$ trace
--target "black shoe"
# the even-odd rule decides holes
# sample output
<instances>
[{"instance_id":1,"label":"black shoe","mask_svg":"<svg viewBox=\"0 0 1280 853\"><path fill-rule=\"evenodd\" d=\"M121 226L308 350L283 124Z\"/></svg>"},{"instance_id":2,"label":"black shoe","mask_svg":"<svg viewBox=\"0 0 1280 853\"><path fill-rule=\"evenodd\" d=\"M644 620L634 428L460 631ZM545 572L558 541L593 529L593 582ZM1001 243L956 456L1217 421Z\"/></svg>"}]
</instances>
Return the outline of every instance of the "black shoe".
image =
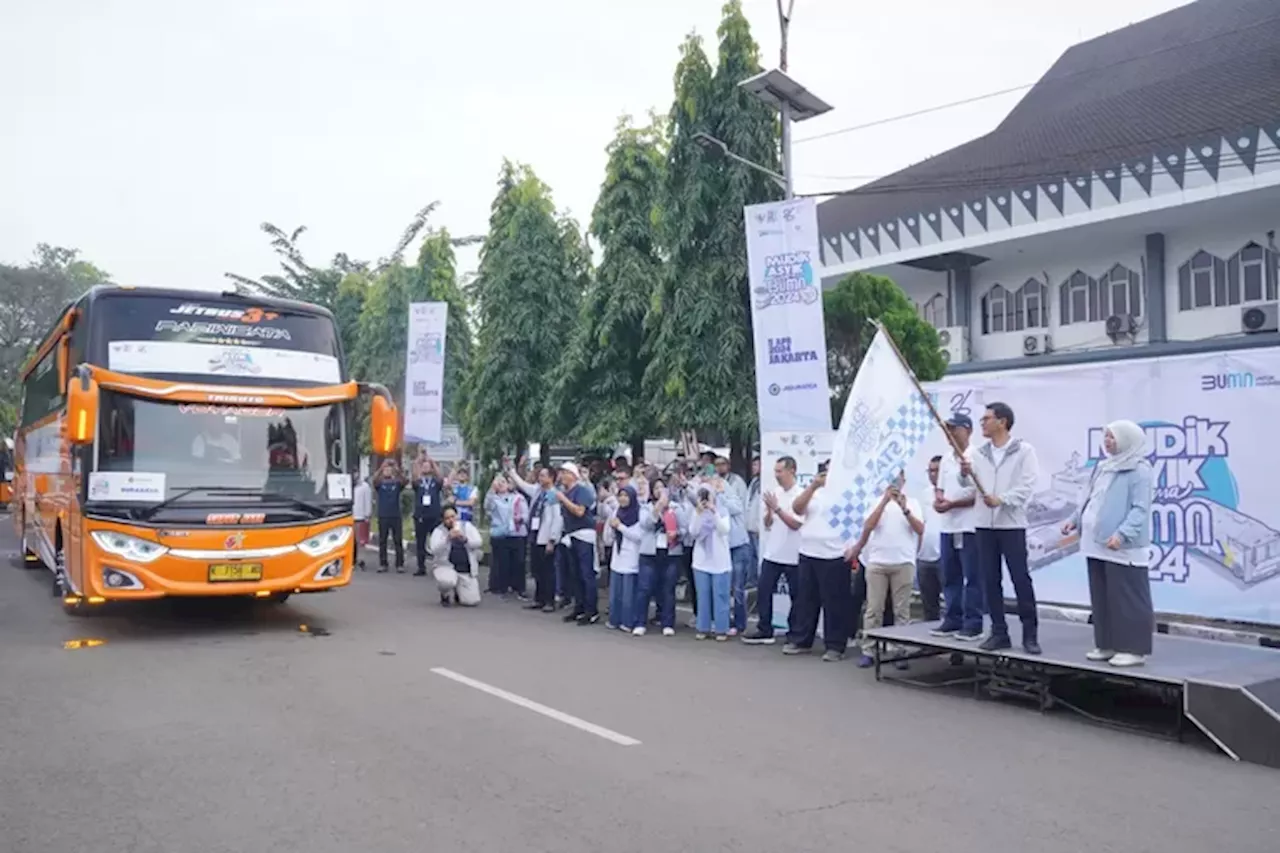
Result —
<instances>
[{"instance_id":1,"label":"black shoe","mask_svg":"<svg viewBox=\"0 0 1280 853\"><path fill-rule=\"evenodd\" d=\"M757 629L756 631L742 636L741 640L744 644L755 645L769 645L774 644L776 640L773 634L767 634Z\"/></svg>"},{"instance_id":2,"label":"black shoe","mask_svg":"<svg viewBox=\"0 0 1280 853\"><path fill-rule=\"evenodd\" d=\"M578 624L581 626L589 626L598 624L600 617L599 613L588 616L584 614L578 618Z\"/></svg>"},{"instance_id":3,"label":"black shoe","mask_svg":"<svg viewBox=\"0 0 1280 853\"><path fill-rule=\"evenodd\" d=\"M452 603L449 597L447 596L441 596L440 601L441 606L448 608Z\"/></svg>"},{"instance_id":4,"label":"black shoe","mask_svg":"<svg viewBox=\"0 0 1280 853\"><path fill-rule=\"evenodd\" d=\"M994 634L990 636L977 647L980 651L988 652L1011 649L1012 645L1010 638L1006 635L996 635Z\"/></svg>"},{"instance_id":5,"label":"black shoe","mask_svg":"<svg viewBox=\"0 0 1280 853\"><path fill-rule=\"evenodd\" d=\"M364 560L360 560L356 563L360 571L366 571L366 565Z\"/></svg>"},{"instance_id":6,"label":"black shoe","mask_svg":"<svg viewBox=\"0 0 1280 853\"><path fill-rule=\"evenodd\" d=\"M1035 638L1024 638L1023 643L1024 650L1029 654L1034 655L1041 655L1043 650Z\"/></svg>"},{"instance_id":7,"label":"black shoe","mask_svg":"<svg viewBox=\"0 0 1280 853\"><path fill-rule=\"evenodd\" d=\"M427 574L425 569L417 569L413 574L413 576L418 577L422 577Z\"/></svg>"},{"instance_id":8,"label":"black shoe","mask_svg":"<svg viewBox=\"0 0 1280 853\"><path fill-rule=\"evenodd\" d=\"M530 610L542 610L542 605L536 602L532 602L524 604L523 609Z\"/></svg>"},{"instance_id":9,"label":"black shoe","mask_svg":"<svg viewBox=\"0 0 1280 853\"><path fill-rule=\"evenodd\" d=\"M573 613L569 613L562 616L562 621L566 623L572 623L576 622L583 617L583 614Z\"/></svg>"}]
</instances>

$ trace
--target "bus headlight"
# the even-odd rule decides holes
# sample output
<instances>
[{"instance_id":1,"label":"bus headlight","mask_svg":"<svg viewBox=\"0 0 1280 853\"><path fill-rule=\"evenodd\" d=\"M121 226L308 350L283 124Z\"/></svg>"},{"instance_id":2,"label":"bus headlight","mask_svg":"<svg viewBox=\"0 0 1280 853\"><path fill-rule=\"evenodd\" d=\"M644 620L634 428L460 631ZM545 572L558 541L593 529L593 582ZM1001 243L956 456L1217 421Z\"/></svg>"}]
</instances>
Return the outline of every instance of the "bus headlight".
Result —
<instances>
[{"instance_id":1,"label":"bus headlight","mask_svg":"<svg viewBox=\"0 0 1280 853\"><path fill-rule=\"evenodd\" d=\"M331 529L302 541L298 546L303 553L311 557L318 557L330 552L344 545L350 540L352 533L352 527L344 526Z\"/></svg>"},{"instance_id":2,"label":"bus headlight","mask_svg":"<svg viewBox=\"0 0 1280 853\"><path fill-rule=\"evenodd\" d=\"M157 543L113 531L94 531L91 535L98 546L106 552L132 562L145 564L150 563L166 553L170 549Z\"/></svg>"}]
</instances>

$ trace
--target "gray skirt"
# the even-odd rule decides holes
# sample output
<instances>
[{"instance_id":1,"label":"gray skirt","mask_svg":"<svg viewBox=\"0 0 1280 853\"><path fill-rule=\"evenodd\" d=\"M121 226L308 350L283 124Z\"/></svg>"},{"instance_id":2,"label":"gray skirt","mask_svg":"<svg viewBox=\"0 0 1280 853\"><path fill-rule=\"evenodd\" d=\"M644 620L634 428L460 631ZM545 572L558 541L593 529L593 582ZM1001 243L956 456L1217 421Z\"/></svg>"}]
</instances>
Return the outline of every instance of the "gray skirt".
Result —
<instances>
[{"instance_id":1,"label":"gray skirt","mask_svg":"<svg viewBox=\"0 0 1280 853\"><path fill-rule=\"evenodd\" d=\"M1138 567L1089 558L1087 564L1095 643L1098 649L1146 656L1151 654L1155 624L1148 571L1145 567Z\"/></svg>"}]
</instances>

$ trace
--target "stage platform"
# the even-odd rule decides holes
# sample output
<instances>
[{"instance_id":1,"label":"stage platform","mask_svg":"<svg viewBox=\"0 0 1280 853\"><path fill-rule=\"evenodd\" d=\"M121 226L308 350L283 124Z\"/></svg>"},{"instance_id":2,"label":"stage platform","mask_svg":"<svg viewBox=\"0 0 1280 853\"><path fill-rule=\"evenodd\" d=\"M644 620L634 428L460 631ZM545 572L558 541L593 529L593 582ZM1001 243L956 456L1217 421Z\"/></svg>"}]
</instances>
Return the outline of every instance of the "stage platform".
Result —
<instances>
[{"instance_id":1,"label":"stage platform","mask_svg":"<svg viewBox=\"0 0 1280 853\"><path fill-rule=\"evenodd\" d=\"M928 634L939 623L921 623L869 630L866 635L876 641L876 678L924 687L971 685L975 695L1013 696L1035 700L1043 712L1060 706L1099 723L1125 728L1153 728L1107 718L1083 707L1076 697L1081 683L1136 688L1161 696L1168 706L1168 725L1156 727L1160 733L1181 739L1184 719L1190 721L1232 758L1280 768L1280 651L1255 646L1156 634L1153 655L1141 667L1119 668L1086 659L1085 654L1094 647L1091 625L1043 619L1038 629L1043 655L1028 655L1019 644L1019 627L1016 617L1010 620L1014 648L995 652L980 652L976 643ZM940 656L961 656L973 666L965 670L950 669L924 677L886 665Z\"/></svg>"}]
</instances>

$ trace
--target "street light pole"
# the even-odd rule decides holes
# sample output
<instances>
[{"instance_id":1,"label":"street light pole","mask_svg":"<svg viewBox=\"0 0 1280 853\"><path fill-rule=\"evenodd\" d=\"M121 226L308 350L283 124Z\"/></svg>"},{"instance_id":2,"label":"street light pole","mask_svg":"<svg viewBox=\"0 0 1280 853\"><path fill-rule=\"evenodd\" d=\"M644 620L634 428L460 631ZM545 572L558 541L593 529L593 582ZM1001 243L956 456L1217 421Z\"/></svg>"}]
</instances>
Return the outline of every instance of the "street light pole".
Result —
<instances>
[{"instance_id":1,"label":"street light pole","mask_svg":"<svg viewBox=\"0 0 1280 853\"><path fill-rule=\"evenodd\" d=\"M787 200L794 198L794 184L792 164L792 131L791 109L788 101L784 100L780 103L781 142L781 162L784 179L784 193ZM784 11L784 0L776 0L780 31L779 69L785 73L788 69L788 45L789 27L794 7L794 0L789 0Z\"/></svg>"}]
</instances>

